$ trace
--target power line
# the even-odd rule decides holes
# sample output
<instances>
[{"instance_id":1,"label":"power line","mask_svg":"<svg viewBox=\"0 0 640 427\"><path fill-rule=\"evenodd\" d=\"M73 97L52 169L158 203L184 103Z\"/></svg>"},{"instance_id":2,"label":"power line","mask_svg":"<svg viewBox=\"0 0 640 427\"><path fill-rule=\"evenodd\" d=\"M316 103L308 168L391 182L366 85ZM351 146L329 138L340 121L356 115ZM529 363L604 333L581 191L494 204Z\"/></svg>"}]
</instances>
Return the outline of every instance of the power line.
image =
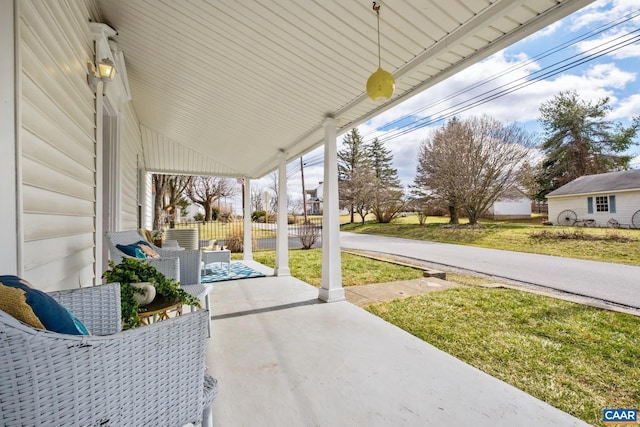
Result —
<instances>
[{"instance_id":1,"label":"power line","mask_svg":"<svg viewBox=\"0 0 640 427\"><path fill-rule=\"evenodd\" d=\"M530 85L581 65L634 43L640 40L640 35L635 35L640 29L636 29L577 54L570 56L522 77L520 77L453 105L439 110L426 117L418 119L385 133L383 137L377 137L382 143L407 134L416 130L436 123L522 89ZM538 54L526 61L512 66L491 77L471 84L451 94L381 126L377 129L383 129L403 122L419 113L435 107L466 93L486 85L542 59L549 57L575 45L637 18L640 14L640 8L622 17L604 24L597 28L575 37L559 45ZM303 163L305 167L319 165L324 162L323 154L317 154L307 158ZM294 166L287 171L287 178L301 170L298 163L289 163ZM377 132L373 131L363 136L363 140L368 136ZM615 40L619 42L612 45Z\"/></svg>"},{"instance_id":2,"label":"power line","mask_svg":"<svg viewBox=\"0 0 640 427\"><path fill-rule=\"evenodd\" d=\"M469 85L439 100L383 125L378 127L379 130L400 123L417 114L441 104L471 90L476 89L526 66L533 62L550 56L601 33L623 24L640 16L640 10L636 10L620 18L610 22L582 35L576 37L560 45L539 54L527 61L513 66L490 78ZM407 133L412 130L418 129L435 122L426 118L422 118L388 132L388 136L382 138L386 141ZM473 98L472 100L516 82L544 72L550 68L576 57L583 55L587 52L611 43L610 40L596 47L584 52L572 56L535 72L531 74L495 88ZM558 70L561 72L574 67L635 42L635 39L629 41L625 44L621 43L618 47L601 54L588 56L581 62L574 62L573 66ZM470 102L469 99L456 105L446 108L435 113L440 113ZM467 110L472 107L466 107L452 113L453 115ZM451 113L437 119L436 122L452 116ZM555 72L544 74L545 79L558 73ZM639 30L637 30L618 37L615 40L629 35ZM484 102L488 102L498 97L490 97ZM422 126L415 126L419 122L427 123ZM532 82L540 81L539 77ZM482 103L474 103L474 107ZM365 136L371 135L374 131ZM525 87L529 84L521 86Z\"/></svg>"},{"instance_id":3,"label":"power line","mask_svg":"<svg viewBox=\"0 0 640 427\"><path fill-rule=\"evenodd\" d=\"M431 125L486 103L502 97L522 89L533 84L571 69L632 44L640 40L640 35L636 35L613 46L603 48L591 54L564 65L561 65L569 59L582 56L583 54L574 55L573 57L558 62L535 72L525 77L519 78L461 102L453 106L442 109L426 117L421 118L393 131L387 132L386 136L377 138L382 142L385 142L406 134L418 129ZM611 43L607 42L585 52L587 52ZM640 31L639 29L620 37L625 37ZM535 79L526 80L534 75Z\"/></svg>"}]
</instances>

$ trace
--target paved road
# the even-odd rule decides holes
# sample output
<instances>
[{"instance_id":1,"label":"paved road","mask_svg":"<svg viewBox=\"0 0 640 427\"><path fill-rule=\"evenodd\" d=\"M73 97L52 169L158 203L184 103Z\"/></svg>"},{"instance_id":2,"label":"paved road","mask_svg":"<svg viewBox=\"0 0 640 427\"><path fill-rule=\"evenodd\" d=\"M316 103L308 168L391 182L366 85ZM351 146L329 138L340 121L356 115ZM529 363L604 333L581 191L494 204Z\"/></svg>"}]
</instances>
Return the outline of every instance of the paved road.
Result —
<instances>
[{"instance_id":1,"label":"paved road","mask_svg":"<svg viewBox=\"0 0 640 427\"><path fill-rule=\"evenodd\" d=\"M342 249L364 250L396 255L447 266L469 270L493 276L517 281L522 283L541 286L634 308L640 309L640 267L550 256L429 242L354 233L340 232Z\"/></svg>"}]
</instances>

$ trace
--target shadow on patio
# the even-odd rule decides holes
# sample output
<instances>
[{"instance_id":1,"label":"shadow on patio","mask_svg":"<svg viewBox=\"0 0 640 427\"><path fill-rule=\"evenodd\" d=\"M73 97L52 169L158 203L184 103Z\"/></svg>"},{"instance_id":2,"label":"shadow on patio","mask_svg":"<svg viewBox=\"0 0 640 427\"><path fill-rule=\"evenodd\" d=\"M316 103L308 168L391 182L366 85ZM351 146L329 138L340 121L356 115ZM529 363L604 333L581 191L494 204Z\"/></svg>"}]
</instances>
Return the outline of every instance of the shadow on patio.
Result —
<instances>
[{"instance_id":1,"label":"shadow on patio","mask_svg":"<svg viewBox=\"0 0 640 427\"><path fill-rule=\"evenodd\" d=\"M220 394L212 406L215 426L395 426L399 425L554 426L587 425L582 422L466 364L348 302L322 303L317 300L318 290L294 277L267 277L216 283L212 294L213 335L207 345L207 362L212 375L219 380ZM253 268L272 274L269 269L255 262L246 262Z\"/></svg>"}]
</instances>

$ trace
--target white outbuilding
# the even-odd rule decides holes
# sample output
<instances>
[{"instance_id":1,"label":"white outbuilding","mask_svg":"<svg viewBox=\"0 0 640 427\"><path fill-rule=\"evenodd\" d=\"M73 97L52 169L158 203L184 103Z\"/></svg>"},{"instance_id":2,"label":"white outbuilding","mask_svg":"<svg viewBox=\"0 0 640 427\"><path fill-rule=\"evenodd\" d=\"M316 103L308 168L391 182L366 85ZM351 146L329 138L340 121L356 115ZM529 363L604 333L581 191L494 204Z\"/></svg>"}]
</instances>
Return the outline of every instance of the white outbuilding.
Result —
<instances>
[{"instance_id":1,"label":"white outbuilding","mask_svg":"<svg viewBox=\"0 0 640 427\"><path fill-rule=\"evenodd\" d=\"M549 213L549 220L555 225L583 225L640 228L640 170L628 170L592 175L582 176L547 194Z\"/></svg>"},{"instance_id":2,"label":"white outbuilding","mask_svg":"<svg viewBox=\"0 0 640 427\"><path fill-rule=\"evenodd\" d=\"M531 208L531 200L527 194L519 188L513 187L504 193L488 208L483 217L496 220L503 219L522 219L531 218L532 209Z\"/></svg>"}]
</instances>

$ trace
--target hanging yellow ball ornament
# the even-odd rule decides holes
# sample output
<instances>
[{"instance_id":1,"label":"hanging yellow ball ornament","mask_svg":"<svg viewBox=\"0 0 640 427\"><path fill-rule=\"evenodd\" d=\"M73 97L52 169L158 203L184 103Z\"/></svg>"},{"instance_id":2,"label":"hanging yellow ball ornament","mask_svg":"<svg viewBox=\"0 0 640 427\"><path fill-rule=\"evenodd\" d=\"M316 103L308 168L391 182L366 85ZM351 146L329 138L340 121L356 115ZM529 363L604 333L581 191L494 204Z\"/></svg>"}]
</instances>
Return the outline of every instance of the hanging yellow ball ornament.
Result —
<instances>
[{"instance_id":1,"label":"hanging yellow ball ornament","mask_svg":"<svg viewBox=\"0 0 640 427\"><path fill-rule=\"evenodd\" d=\"M366 86L367 93L370 98L375 101L382 101L390 99L395 89L395 81L392 74L379 67L369 78L367 81Z\"/></svg>"}]
</instances>

